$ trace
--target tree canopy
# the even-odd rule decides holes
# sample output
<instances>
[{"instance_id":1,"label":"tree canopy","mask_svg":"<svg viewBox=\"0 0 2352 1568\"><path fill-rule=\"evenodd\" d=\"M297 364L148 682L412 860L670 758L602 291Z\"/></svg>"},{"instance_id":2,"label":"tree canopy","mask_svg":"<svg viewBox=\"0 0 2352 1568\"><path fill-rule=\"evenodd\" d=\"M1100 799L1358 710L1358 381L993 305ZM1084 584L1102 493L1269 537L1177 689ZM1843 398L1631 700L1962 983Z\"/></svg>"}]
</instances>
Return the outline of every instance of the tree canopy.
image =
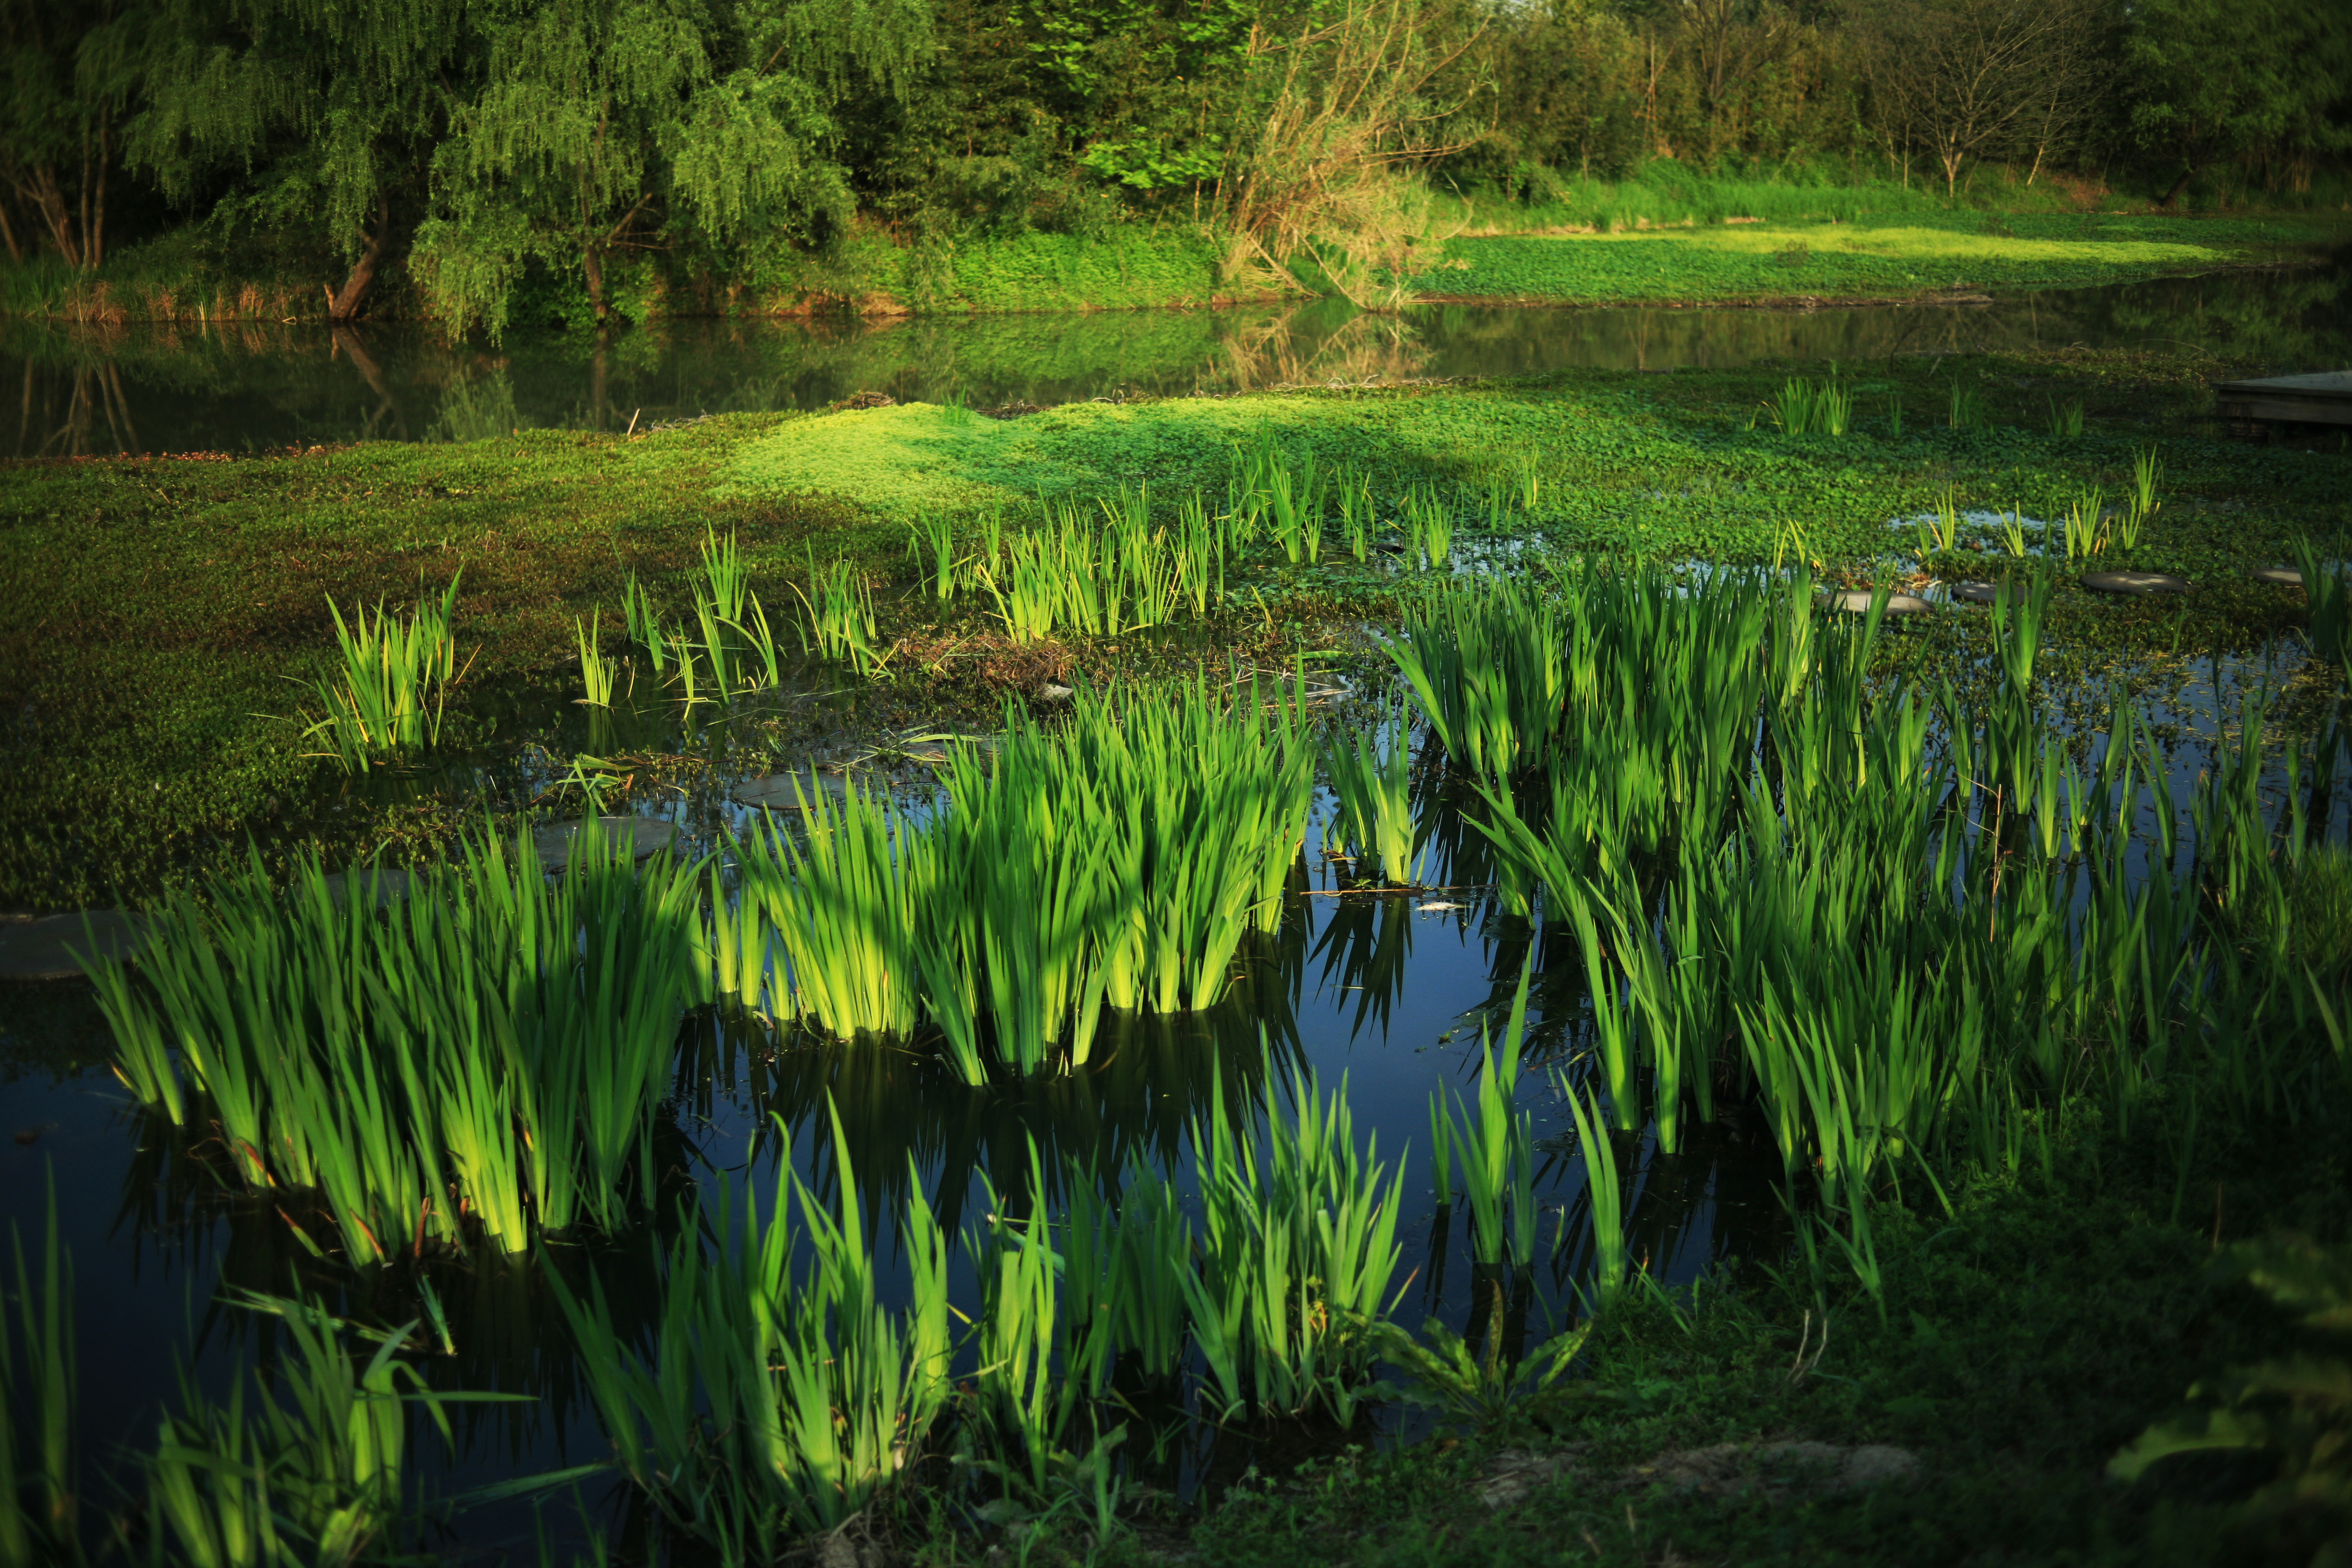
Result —
<instances>
[{"instance_id":1,"label":"tree canopy","mask_svg":"<svg viewBox=\"0 0 2352 1568\"><path fill-rule=\"evenodd\" d=\"M2352 10L2336 0L0 0L0 237L11 258L88 268L105 263L111 202L143 233L181 226L223 242L256 235L315 260L331 317L364 311L386 268L453 330L500 328L530 290L562 292L584 322L640 316L682 277L734 279L861 228L920 247L973 230L1071 229L1175 216L1229 236L1234 268L1286 264L1305 248L1344 287L1375 275L1398 232L1399 170L1423 169L1434 182L1538 196L1564 179L1680 168L1765 177L1870 165L1956 200L1985 164L2136 181L2171 202L2201 175L2280 194L2345 177L2352 163Z\"/></svg>"}]
</instances>

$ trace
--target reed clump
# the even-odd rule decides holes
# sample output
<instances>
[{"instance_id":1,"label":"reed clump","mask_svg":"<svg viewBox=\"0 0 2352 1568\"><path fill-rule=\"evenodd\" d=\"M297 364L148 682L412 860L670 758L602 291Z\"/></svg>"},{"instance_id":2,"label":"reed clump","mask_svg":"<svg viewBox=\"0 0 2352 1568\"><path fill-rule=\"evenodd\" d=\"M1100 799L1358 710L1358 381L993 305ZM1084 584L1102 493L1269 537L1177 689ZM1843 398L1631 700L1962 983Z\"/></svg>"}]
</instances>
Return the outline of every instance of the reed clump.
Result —
<instances>
[{"instance_id":1,"label":"reed clump","mask_svg":"<svg viewBox=\"0 0 2352 1568\"><path fill-rule=\"evenodd\" d=\"M801 1020L835 1037L933 1036L965 1082L982 1083L995 1068L1024 1073L1087 1061L1103 1008L1174 1013L1213 1006L1225 992L1234 953L1250 931L1272 929L1311 805L1315 753L1302 728L1298 696L1246 684L1218 691L1202 679L1160 700L1126 688L1085 700L1051 731L1016 714L993 752L960 752L945 773L945 799L919 815L853 787L836 799L814 788L803 797L803 833L765 826L745 839L737 910L714 916L710 963L716 983L771 1016Z\"/></svg>"},{"instance_id":2,"label":"reed clump","mask_svg":"<svg viewBox=\"0 0 2352 1568\"><path fill-rule=\"evenodd\" d=\"M407 898L379 912L367 878L338 890L312 860L280 894L259 864L175 898L156 912L131 963L100 958L88 965L117 1045L117 1073L141 1103L178 1127L215 1127L221 1178L246 1190L315 1194L344 1257L357 1267L478 1239L505 1252L521 1251L540 1234L620 1227L652 1208L658 1182L653 1129L683 1008L699 997L697 874L664 856L633 868L628 842L607 843L593 818L559 876L546 876L530 839L475 841L453 865L413 873Z\"/></svg>"},{"instance_id":3,"label":"reed clump","mask_svg":"<svg viewBox=\"0 0 2352 1568\"><path fill-rule=\"evenodd\" d=\"M317 755L331 758L346 772L363 772L373 765L415 755L437 744L449 689L460 679L453 625L460 576L455 575L439 598L422 598L406 620L395 619L380 602L372 614L365 605L354 605L349 618L330 600L339 654L340 678L312 683L320 716L305 715L304 739L325 746Z\"/></svg>"}]
</instances>

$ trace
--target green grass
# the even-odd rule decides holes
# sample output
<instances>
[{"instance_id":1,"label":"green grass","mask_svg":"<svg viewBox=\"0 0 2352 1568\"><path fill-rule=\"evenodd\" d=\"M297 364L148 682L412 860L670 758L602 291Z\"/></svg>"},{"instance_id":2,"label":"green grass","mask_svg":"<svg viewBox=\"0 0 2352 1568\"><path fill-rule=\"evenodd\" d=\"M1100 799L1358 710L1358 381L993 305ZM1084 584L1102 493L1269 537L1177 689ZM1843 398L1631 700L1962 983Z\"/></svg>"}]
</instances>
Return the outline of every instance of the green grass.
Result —
<instances>
[{"instance_id":1,"label":"green grass","mask_svg":"<svg viewBox=\"0 0 2352 1568\"><path fill-rule=\"evenodd\" d=\"M2180 220L2103 218L2001 226L2026 231L1994 235L1946 225L1799 224L1697 227L1580 235L1462 237L1445 244L1443 264L1419 271L1411 285L1425 297L1601 304L1642 300L1706 301L1794 296L1895 296L1942 289L2086 286L2221 267L2267 254L2267 247L2294 243L2305 230L2283 225L2201 226Z\"/></svg>"},{"instance_id":2,"label":"green grass","mask_svg":"<svg viewBox=\"0 0 2352 1568\"><path fill-rule=\"evenodd\" d=\"M1873 558L1916 549L1888 520L1933 513L1948 489L1959 507L2055 516L2089 484L2131 494L2137 456L2159 452L2162 500L2130 563L2186 573L2207 585L2186 609L2060 596L2069 645L2189 650L2299 623L2288 596L2239 581L2244 567L2288 559L2297 532L2335 527L2343 458L2214 439L2195 425L2209 380L2272 366L2190 356L2065 353L1970 362L1914 360L1843 367L1854 414L1844 437L1788 437L1747 424L1788 372L1565 373L1530 383L1073 405L1016 420L955 425L920 405L808 416L731 416L637 439L538 431L441 448L386 445L233 461L107 460L20 466L0 476L0 700L16 726L0 766L0 906L78 907L145 899L190 869L236 863L253 834L275 864L306 844L344 858L444 841L454 824L442 807L342 802L322 792L293 718L310 683L332 670L328 602L406 602L464 570L455 632L469 677L451 696L444 750L498 745L472 704L480 687L576 656L578 620L614 618L634 572L667 625L692 616L702 543L734 532L761 602L790 605L811 562L851 561L877 586L883 643L931 621L935 644L1000 631L983 595L893 605L887 584L915 580L909 526L921 511L950 519L967 554L990 512L1023 527L1038 492L1083 503L1148 485L1156 525L1170 524L1196 489L1213 511L1226 493L1235 450L1271 434L1288 455L1370 487L1372 538L1400 533L1412 494L1435 499L1465 541L1478 536L1493 496L1535 490L1528 525L1548 542L1659 558L1817 559L1867 579ZM1293 636L1250 595L1300 624L1386 601L1385 579L1360 567L1335 517L1315 568L1255 554L1202 620L1213 640ZM2051 397L2084 404L2084 435L2053 438L2045 416ZM1956 385L1981 405L1990 422L1955 430L1941 419ZM896 692L919 702L925 678L899 659ZM1886 417L1897 399L1911 412L1899 437ZM1998 564L1959 556L1971 575Z\"/></svg>"}]
</instances>

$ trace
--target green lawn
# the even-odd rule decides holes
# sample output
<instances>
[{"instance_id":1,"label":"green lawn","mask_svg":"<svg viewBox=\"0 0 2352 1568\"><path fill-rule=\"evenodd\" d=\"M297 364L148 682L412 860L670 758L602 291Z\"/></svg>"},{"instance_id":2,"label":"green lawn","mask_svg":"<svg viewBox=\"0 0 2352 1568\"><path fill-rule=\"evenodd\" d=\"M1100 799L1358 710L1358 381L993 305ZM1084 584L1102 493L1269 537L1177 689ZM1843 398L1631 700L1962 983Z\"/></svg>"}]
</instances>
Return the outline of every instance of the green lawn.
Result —
<instances>
[{"instance_id":1,"label":"green lawn","mask_svg":"<svg viewBox=\"0 0 2352 1568\"><path fill-rule=\"evenodd\" d=\"M1442 262L1417 273L1411 285L1423 296L1596 304L1637 300L1717 301L1790 297L1898 296L1932 290L2087 286L2213 268L2273 256L2279 248L2319 239L2322 231L2307 224L2222 223L2098 216L1940 222L1915 216L1895 222L1716 225L1607 233L1455 238L1444 244Z\"/></svg>"}]
</instances>

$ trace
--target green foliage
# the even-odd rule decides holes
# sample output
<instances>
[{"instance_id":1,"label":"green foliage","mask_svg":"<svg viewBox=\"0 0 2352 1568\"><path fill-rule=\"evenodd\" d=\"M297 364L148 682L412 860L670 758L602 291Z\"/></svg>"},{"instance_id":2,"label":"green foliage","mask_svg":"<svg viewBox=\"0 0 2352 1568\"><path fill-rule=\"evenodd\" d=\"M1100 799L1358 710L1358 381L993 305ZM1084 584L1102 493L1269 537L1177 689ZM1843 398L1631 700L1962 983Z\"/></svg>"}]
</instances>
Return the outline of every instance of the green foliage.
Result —
<instances>
[{"instance_id":1,"label":"green foliage","mask_svg":"<svg viewBox=\"0 0 2352 1568\"><path fill-rule=\"evenodd\" d=\"M324 714L306 726L303 738L323 737L330 756L346 772L362 772L380 763L411 756L437 743L449 688L459 678L452 625L461 574L453 575L438 603L424 598L405 624L394 621L380 602L372 619L364 605L355 605L351 622L329 601L343 668L341 684L317 681L313 689Z\"/></svg>"},{"instance_id":2,"label":"green foliage","mask_svg":"<svg viewBox=\"0 0 2352 1568\"><path fill-rule=\"evenodd\" d=\"M13 1274L0 1298L0 1563L71 1564L83 1559L77 1442L75 1297L70 1258L64 1252L57 1221L54 1172L48 1176L47 1208L37 1273L26 1262L22 1235L10 1226Z\"/></svg>"},{"instance_id":3,"label":"green foliage","mask_svg":"<svg viewBox=\"0 0 2352 1568\"><path fill-rule=\"evenodd\" d=\"M457 864L416 874L406 899L381 915L370 877L335 889L312 860L283 895L258 864L167 902L130 964L100 958L89 966L119 1053L118 1072L140 1100L178 1124L218 1124L221 1175L234 1186L313 1194L350 1263L371 1268L404 1252L480 1237L507 1253L526 1249L534 1235L587 1226L611 1230L652 1206L658 1183L652 1127L682 1008L692 996L695 873L662 858L635 868L626 839L611 845L592 818L559 877L547 877L528 835L510 848L492 838L469 847Z\"/></svg>"},{"instance_id":4,"label":"green foliage","mask_svg":"<svg viewBox=\"0 0 2352 1568\"><path fill-rule=\"evenodd\" d=\"M806 843L781 829L756 830L743 841L741 909L718 914L710 961L716 984L778 1017L801 1017L837 1037L911 1037L920 1023L936 1028L955 1074L976 1086L996 1067L1024 1074L1087 1061L1103 1006L1169 1013L1206 1009L1226 993L1234 953L1247 933L1279 921L1279 889L1302 836L1312 794L1314 757L1299 730L1297 700L1240 685L1231 706L1202 680L1160 697L1127 688L1086 700L1054 731L1018 721L985 760L965 747L950 760L946 809L918 820L852 785L836 800L821 788L799 795ZM790 968L766 980L771 940Z\"/></svg>"},{"instance_id":5,"label":"green foliage","mask_svg":"<svg viewBox=\"0 0 2352 1568\"><path fill-rule=\"evenodd\" d=\"M307 1302L250 1295L242 1304L275 1317L291 1347L277 1373L289 1397L281 1403L268 1373L256 1371L250 1391L240 1383L222 1406L184 1371L180 1412L164 1417L152 1455L145 1458L149 1513L169 1559L201 1568L279 1568L295 1563L341 1564L400 1559L402 1529L415 1506L404 1489L411 1408L425 1410L447 1442L452 1436L446 1404L508 1396L432 1391L415 1368L398 1359L417 1324L385 1334L364 1362L343 1343L345 1327Z\"/></svg>"},{"instance_id":6,"label":"green foliage","mask_svg":"<svg viewBox=\"0 0 2352 1568\"><path fill-rule=\"evenodd\" d=\"M2336 1562L2352 1541L2352 1356L2308 1352L2228 1369L2189 1390L2199 1409L2149 1427L2112 1459L2108 1471L2120 1480L2134 1481L2173 1456L2212 1450L2249 1450L2275 1461L2275 1475L2241 1505L2244 1523L2303 1541L2314 1564ZM2289 1310L2335 1351L2352 1330L2352 1258L2298 1236L2237 1244L2214 1265L2221 1279L2245 1281Z\"/></svg>"}]
</instances>

